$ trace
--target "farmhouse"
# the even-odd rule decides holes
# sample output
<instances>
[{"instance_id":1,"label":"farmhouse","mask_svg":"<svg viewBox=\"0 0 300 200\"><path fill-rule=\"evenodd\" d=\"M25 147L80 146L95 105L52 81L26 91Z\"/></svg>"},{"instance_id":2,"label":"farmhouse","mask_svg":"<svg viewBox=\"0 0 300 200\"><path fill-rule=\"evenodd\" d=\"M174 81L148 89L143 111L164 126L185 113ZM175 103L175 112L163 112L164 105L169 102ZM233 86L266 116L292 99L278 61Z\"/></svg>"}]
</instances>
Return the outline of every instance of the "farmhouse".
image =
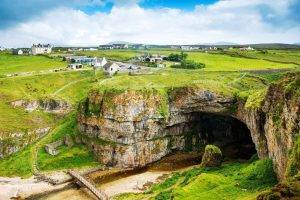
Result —
<instances>
[{"instance_id":1,"label":"farmhouse","mask_svg":"<svg viewBox=\"0 0 300 200\"><path fill-rule=\"evenodd\" d=\"M82 67L84 66L80 63L72 63L68 65L68 68L71 69L75 70L80 69L84 68Z\"/></svg>"},{"instance_id":2,"label":"farmhouse","mask_svg":"<svg viewBox=\"0 0 300 200\"><path fill-rule=\"evenodd\" d=\"M13 55L22 55L23 54L23 50L21 49L13 49L12 52Z\"/></svg>"},{"instance_id":3,"label":"farmhouse","mask_svg":"<svg viewBox=\"0 0 300 200\"><path fill-rule=\"evenodd\" d=\"M242 51L253 51L255 49L249 46L247 47L243 47L239 49Z\"/></svg>"},{"instance_id":4,"label":"farmhouse","mask_svg":"<svg viewBox=\"0 0 300 200\"><path fill-rule=\"evenodd\" d=\"M113 75L120 70L120 69L119 65L113 62L110 62L106 63L103 67L105 73L109 75Z\"/></svg>"},{"instance_id":5,"label":"farmhouse","mask_svg":"<svg viewBox=\"0 0 300 200\"><path fill-rule=\"evenodd\" d=\"M97 58L95 57L92 62L91 65L96 68L101 67L103 67L107 62L107 61L105 57L101 58Z\"/></svg>"},{"instance_id":6,"label":"farmhouse","mask_svg":"<svg viewBox=\"0 0 300 200\"><path fill-rule=\"evenodd\" d=\"M129 45L127 44L111 44L109 45L99 45L99 49L128 49L129 47Z\"/></svg>"},{"instance_id":7,"label":"farmhouse","mask_svg":"<svg viewBox=\"0 0 300 200\"><path fill-rule=\"evenodd\" d=\"M153 55L145 55L138 57L139 60L143 62L151 62L156 63L154 62L159 62L164 61L162 60L166 57L164 56L155 54Z\"/></svg>"},{"instance_id":8,"label":"farmhouse","mask_svg":"<svg viewBox=\"0 0 300 200\"><path fill-rule=\"evenodd\" d=\"M181 46L181 50L183 51L187 51L191 50L191 47L189 46Z\"/></svg>"},{"instance_id":9,"label":"farmhouse","mask_svg":"<svg viewBox=\"0 0 300 200\"><path fill-rule=\"evenodd\" d=\"M48 44L36 44L38 45L33 44L31 48L31 52L33 55L42 54L48 54L52 52L52 45Z\"/></svg>"}]
</instances>

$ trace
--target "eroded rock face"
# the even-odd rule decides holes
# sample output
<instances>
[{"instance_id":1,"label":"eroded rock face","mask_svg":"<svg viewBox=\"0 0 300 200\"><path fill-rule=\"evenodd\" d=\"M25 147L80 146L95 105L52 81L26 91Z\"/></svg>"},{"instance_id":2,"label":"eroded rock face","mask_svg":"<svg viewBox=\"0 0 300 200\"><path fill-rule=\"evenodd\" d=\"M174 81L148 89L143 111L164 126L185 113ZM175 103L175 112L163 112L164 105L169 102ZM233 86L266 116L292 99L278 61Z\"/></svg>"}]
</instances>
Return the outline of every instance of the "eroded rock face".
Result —
<instances>
[{"instance_id":1,"label":"eroded rock face","mask_svg":"<svg viewBox=\"0 0 300 200\"><path fill-rule=\"evenodd\" d=\"M5 139L0 137L0 159L10 155L21 150L21 149L25 147L37 139L42 137L50 131L50 127L46 127L44 128L39 128L35 130L26 132L17 132L9 134L9 136L6 135Z\"/></svg>"},{"instance_id":2,"label":"eroded rock face","mask_svg":"<svg viewBox=\"0 0 300 200\"><path fill-rule=\"evenodd\" d=\"M71 109L71 105L68 103L64 101L57 100L51 99L46 99L44 100L29 101L23 100L18 100L11 102L11 105L14 107L21 107L25 109L26 111L31 112L40 109L46 112L53 113L68 113Z\"/></svg>"},{"instance_id":3,"label":"eroded rock face","mask_svg":"<svg viewBox=\"0 0 300 200\"><path fill-rule=\"evenodd\" d=\"M283 180L288 177L296 174L300 168L300 156L298 153L292 158L291 153L295 147L295 143L300 134L300 98L299 94L300 86L300 73L296 74L291 74L287 76L277 84L273 84L269 87L265 98L260 108L254 109L246 109L243 103L240 103L238 108L237 117L241 119L248 127L250 129L252 138L256 146L257 151L260 158L272 158L274 169L279 179ZM293 168L293 174L289 171Z\"/></svg>"},{"instance_id":4,"label":"eroded rock face","mask_svg":"<svg viewBox=\"0 0 300 200\"><path fill-rule=\"evenodd\" d=\"M87 137L86 142L93 150L101 162L110 165L116 165L120 167L133 167L144 166L160 159L174 150L198 150L202 144L207 144L211 138L204 131L207 127L197 125L197 121L206 120L199 113L204 112L224 114L229 113L229 109L234 102L232 98L224 97L215 93L206 90L189 88L184 88L172 92L169 96L165 96L154 91L146 94L138 91L129 91L118 94L101 94L96 92L92 92L87 100L80 105L80 112L78 116L79 128L83 135ZM220 120L219 131L210 135L216 135L220 132L225 136L232 133L228 131L230 122ZM198 133L203 132L203 134Z\"/></svg>"},{"instance_id":5,"label":"eroded rock face","mask_svg":"<svg viewBox=\"0 0 300 200\"><path fill-rule=\"evenodd\" d=\"M207 144L214 143L221 147L234 143L242 143L248 138L244 135L250 134L260 158L270 157L274 161L275 170L280 179L284 179L288 160L288 151L293 148L293 134L299 134L299 99L295 99L293 94L287 97L280 85L272 85L261 107L254 109L246 109L243 102L236 102L232 97L226 97L204 89L194 88L181 88L162 93L155 90L146 91L128 91L102 92L92 91L87 99L79 105L78 126L82 133L83 141L91 147L99 161L108 165L122 167L140 167L160 159L174 150L197 150ZM280 124L274 121L274 113L278 113L281 120ZM277 106L276 101L282 105L281 112L276 111ZM248 126L247 130L237 122L241 121ZM243 148L251 143L245 143L237 148ZM236 111L232 111L234 105L238 105Z\"/></svg>"}]
</instances>

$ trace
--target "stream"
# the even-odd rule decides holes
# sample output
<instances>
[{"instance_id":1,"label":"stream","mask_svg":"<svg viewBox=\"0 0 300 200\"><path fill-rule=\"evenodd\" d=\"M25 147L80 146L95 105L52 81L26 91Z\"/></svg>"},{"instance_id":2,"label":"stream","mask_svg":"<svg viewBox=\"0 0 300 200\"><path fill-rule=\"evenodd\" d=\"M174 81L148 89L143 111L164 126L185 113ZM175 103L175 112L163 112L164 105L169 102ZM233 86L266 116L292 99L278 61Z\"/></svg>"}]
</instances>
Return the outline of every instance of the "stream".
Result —
<instances>
[{"instance_id":1,"label":"stream","mask_svg":"<svg viewBox=\"0 0 300 200\"><path fill-rule=\"evenodd\" d=\"M183 170L196 165L200 164L201 155L197 153L178 153L167 156L161 160L146 167L139 169L132 170L124 172L125 171L121 172L116 169L111 169L107 171L100 171L94 172L88 175L87 178L95 183L97 187L106 193L110 197L123 193L132 192L138 193L139 192L143 192L149 188L152 184L160 182L164 180L173 172ZM83 188L78 188L74 187L57 192L51 193L39 198L39 199L44 200L55 200L59 199L78 200L85 200L96 199L87 189Z\"/></svg>"}]
</instances>

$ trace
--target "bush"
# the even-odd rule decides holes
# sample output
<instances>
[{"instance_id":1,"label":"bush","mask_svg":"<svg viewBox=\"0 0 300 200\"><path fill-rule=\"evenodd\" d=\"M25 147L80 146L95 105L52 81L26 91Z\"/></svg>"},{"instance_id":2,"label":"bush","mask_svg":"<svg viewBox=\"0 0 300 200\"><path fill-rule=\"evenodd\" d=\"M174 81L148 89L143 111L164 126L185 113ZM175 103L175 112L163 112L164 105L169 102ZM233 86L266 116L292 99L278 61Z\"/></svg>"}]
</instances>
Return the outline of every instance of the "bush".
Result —
<instances>
[{"instance_id":1,"label":"bush","mask_svg":"<svg viewBox=\"0 0 300 200\"><path fill-rule=\"evenodd\" d=\"M155 63L149 62L147 65L147 67L157 68L159 66Z\"/></svg>"},{"instance_id":2,"label":"bush","mask_svg":"<svg viewBox=\"0 0 300 200\"><path fill-rule=\"evenodd\" d=\"M186 59L188 55L185 53L181 52L181 54L175 54L171 53L168 57L165 58L165 60L176 62L181 62L185 60L186 60Z\"/></svg>"},{"instance_id":3,"label":"bush","mask_svg":"<svg viewBox=\"0 0 300 200\"><path fill-rule=\"evenodd\" d=\"M200 69L205 68L205 64L204 63L200 63L189 60L184 60L186 61L183 61L179 64L181 65L173 65L170 67L175 68L191 69Z\"/></svg>"}]
</instances>

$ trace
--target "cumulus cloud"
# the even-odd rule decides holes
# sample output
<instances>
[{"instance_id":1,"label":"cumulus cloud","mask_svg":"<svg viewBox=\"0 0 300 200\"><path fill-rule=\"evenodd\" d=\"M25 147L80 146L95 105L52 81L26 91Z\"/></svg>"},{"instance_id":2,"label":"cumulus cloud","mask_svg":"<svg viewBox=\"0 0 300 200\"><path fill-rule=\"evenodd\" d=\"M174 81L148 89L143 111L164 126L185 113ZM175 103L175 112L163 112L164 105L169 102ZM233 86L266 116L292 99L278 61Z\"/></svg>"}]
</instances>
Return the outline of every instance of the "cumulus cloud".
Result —
<instances>
[{"instance_id":1,"label":"cumulus cloud","mask_svg":"<svg viewBox=\"0 0 300 200\"><path fill-rule=\"evenodd\" d=\"M33 20L22 23L15 27L3 30L0 30L0 45L11 46L27 46L37 42L45 42L57 45L96 45L118 40L141 43L170 44L193 44L205 42L228 41L244 43L280 42L291 43L300 41L300 27L298 22L289 17L291 6L295 4L296 0L277 0L276 2L269 0L254 0L250 1L238 0L233 0L221 1L211 5L206 6L202 5L196 6L195 10L191 11L185 11L178 9L163 8L149 9L142 8L137 4L138 0L127 1L119 0L108 14L100 12L89 15L79 10L63 7L47 12ZM280 20L284 20L283 24Z\"/></svg>"}]
</instances>

